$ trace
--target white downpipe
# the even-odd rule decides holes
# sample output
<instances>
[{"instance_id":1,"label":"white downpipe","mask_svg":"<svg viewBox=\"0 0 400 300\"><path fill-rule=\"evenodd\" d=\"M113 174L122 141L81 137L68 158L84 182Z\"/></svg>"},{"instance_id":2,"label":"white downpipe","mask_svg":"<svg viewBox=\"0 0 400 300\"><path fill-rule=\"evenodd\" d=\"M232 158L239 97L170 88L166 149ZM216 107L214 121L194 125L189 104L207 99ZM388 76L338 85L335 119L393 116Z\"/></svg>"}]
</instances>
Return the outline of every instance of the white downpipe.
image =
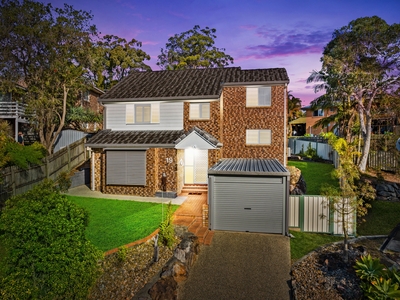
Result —
<instances>
[{"instance_id":1,"label":"white downpipe","mask_svg":"<svg viewBox=\"0 0 400 300\"><path fill-rule=\"evenodd\" d=\"M284 133L283 131L284 138L283 136L284 144L284 164L285 168L287 165L287 84L285 84L284 95Z\"/></svg>"},{"instance_id":2,"label":"white downpipe","mask_svg":"<svg viewBox=\"0 0 400 300\"><path fill-rule=\"evenodd\" d=\"M91 182L92 180L91 189L93 191L95 191L95 163L94 154L93 150L90 150L91 158Z\"/></svg>"}]
</instances>

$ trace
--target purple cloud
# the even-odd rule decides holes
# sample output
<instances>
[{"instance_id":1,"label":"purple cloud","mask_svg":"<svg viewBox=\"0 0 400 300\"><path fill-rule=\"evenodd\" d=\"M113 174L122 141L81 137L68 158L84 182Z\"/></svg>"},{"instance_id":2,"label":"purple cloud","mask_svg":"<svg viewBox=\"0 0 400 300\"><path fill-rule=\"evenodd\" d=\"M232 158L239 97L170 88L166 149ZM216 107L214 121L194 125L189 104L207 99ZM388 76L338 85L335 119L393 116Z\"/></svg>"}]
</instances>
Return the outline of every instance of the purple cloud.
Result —
<instances>
[{"instance_id":1,"label":"purple cloud","mask_svg":"<svg viewBox=\"0 0 400 300\"><path fill-rule=\"evenodd\" d=\"M299 28L295 30L282 31L275 28L271 28L264 26L256 30L256 34L261 38L265 40L265 43L246 47L247 52L244 56L244 58L262 59L294 55L299 54L322 53L324 46L328 43L331 38L331 31L323 31L319 30L313 31L306 29Z\"/></svg>"}]
</instances>

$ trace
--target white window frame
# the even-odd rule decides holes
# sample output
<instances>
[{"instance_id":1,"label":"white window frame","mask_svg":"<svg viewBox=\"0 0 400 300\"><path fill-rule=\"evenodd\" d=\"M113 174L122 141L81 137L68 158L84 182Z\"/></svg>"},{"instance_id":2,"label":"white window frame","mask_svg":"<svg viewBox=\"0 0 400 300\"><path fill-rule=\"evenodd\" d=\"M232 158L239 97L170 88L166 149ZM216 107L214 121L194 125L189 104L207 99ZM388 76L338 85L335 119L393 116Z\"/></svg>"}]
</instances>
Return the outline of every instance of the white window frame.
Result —
<instances>
[{"instance_id":1,"label":"white window frame","mask_svg":"<svg viewBox=\"0 0 400 300\"><path fill-rule=\"evenodd\" d=\"M324 116L324 110L322 109L317 109L319 110L314 110L313 113L313 117L320 117Z\"/></svg>"},{"instance_id":2,"label":"white window frame","mask_svg":"<svg viewBox=\"0 0 400 300\"><path fill-rule=\"evenodd\" d=\"M190 103L189 106L189 120L209 120L210 118L210 103L208 102L204 103Z\"/></svg>"},{"instance_id":3,"label":"white window frame","mask_svg":"<svg viewBox=\"0 0 400 300\"><path fill-rule=\"evenodd\" d=\"M126 107L126 116L125 114L126 120L126 124L136 124L140 125L147 124L156 124L160 123L160 103L137 103L135 104L127 104ZM150 108L150 114L148 118L144 119L145 116L142 110L142 117L139 121L138 117L137 112L138 114L138 109L142 109L143 110L145 108Z\"/></svg>"},{"instance_id":4,"label":"white window frame","mask_svg":"<svg viewBox=\"0 0 400 300\"><path fill-rule=\"evenodd\" d=\"M247 129L246 132L246 145L271 145L272 141L272 131L269 129Z\"/></svg>"},{"instance_id":5,"label":"white window frame","mask_svg":"<svg viewBox=\"0 0 400 300\"><path fill-rule=\"evenodd\" d=\"M272 103L272 91L271 87L246 87L246 107L271 107Z\"/></svg>"},{"instance_id":6,"label":"white window frame","mask_svg":"<svg viewBox=\"0 0 400 300\"><path fill-rule=\"evenodd\" d=\"M91 91L87 90L83 92L82 93L82 100L86 102L90 102L90 92Z\"/></svg>"}]
</instances>

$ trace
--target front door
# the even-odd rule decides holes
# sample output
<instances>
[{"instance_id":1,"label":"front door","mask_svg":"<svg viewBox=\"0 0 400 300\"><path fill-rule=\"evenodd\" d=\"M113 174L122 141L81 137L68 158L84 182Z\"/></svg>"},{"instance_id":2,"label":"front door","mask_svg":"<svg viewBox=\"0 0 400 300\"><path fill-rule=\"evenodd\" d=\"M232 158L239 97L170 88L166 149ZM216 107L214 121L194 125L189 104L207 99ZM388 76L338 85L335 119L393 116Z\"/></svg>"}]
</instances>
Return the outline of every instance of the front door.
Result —
<instances>
[{"instance_id":1,"label":"front door","mask_svg":"<svg viewBox=\"0 0 400 300\"><path fill-rule=\"evenodd\" d=\"M191 148L185 150L185 184L203 184L207 183L208 159L208 150L202 150Z\"/></svg>"}]
</instances>

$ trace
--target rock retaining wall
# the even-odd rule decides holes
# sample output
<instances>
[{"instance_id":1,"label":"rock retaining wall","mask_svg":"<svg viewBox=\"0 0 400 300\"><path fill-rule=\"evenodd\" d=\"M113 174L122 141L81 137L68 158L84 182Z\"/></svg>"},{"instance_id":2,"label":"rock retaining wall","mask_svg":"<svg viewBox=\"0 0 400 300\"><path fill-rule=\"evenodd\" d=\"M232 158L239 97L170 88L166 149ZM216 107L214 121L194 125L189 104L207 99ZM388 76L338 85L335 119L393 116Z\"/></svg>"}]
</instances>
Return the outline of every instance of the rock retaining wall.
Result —
<instances>
[{"instance_id":1,"label":"rock retaining wall","mask_svg":"<svg viewBox=\"0 0 400 300\"><path fill-rule=\"evenodd\" d=\"M377 200L396 201L400 201L400 185L392 182L384 182L382 183L377 183L375 189L376 187Z\"/></svg>"},{"instance_id":2,"label":"rock retaining wall","mask_svg":"<svg viewBox=\"0 0 400 300\"><path fill-rule=\"evenodd\" d=\"M177 299L177 291L180 283L186 280L190 270L197 258L200 248L197 236L189 232L183 232L181 235L182 240L181 241L175 250L173 256L156 276L148 283L144 287L141 291L136 294L132 300L170 300Z\"/></svg>"}]
</instances>

